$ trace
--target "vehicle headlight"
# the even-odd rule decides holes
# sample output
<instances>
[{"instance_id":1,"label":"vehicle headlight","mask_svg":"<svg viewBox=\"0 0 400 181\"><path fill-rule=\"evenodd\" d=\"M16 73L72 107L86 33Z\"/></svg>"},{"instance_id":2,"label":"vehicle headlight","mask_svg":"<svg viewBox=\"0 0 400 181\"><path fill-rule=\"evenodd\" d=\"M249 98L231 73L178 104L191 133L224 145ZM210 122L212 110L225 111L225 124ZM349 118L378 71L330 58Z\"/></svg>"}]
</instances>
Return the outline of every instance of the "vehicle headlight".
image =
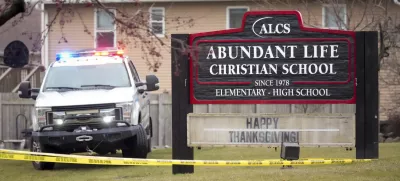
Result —
<instances>
[{"instance_id":1,"label":"vehicle headlight","mask_svg":"<svg viewBox=\"0 0 400 181\"><path fill-rule=\"evenodd\" d=\"M52 113L53 115L53 124L61 125L65 121L66 113L64 112L54 112Z\"/></svg>"},{"instance_id":2,"label":"vehicle headlight","mask_svg":"<svg viewBox=\"0 0 400 181\"><path fill-rule=\"evenodd\" d=\"M49 108L36 108L36 111L37 119L39 127L45 126L47 123L47 112L49 112L52 110Z\"/></svg>"},{"instance_id":3,"label":"vehicle headlight","mask_svg":"<svg viewBox=\"0 0 400 181\"><path fill-rule=\"evenodd\" d=\"M100 110L100 115L105 123L109 123L113 121L115 121L115 109L104 109Z\"/></svg>"},{"instance_id":4,"label":"vehicle headlight","mask_svg":"<svg viewBox=\"0 0 400 181\"><path fill-rule=\"evenodd\" d=\"M122 109L123 114L122 119L125 121L130 122L131 116L133 109L133 103L129 102L125 103L120 103L115 106L123 108Z\"/></svg>"}]
</instances>

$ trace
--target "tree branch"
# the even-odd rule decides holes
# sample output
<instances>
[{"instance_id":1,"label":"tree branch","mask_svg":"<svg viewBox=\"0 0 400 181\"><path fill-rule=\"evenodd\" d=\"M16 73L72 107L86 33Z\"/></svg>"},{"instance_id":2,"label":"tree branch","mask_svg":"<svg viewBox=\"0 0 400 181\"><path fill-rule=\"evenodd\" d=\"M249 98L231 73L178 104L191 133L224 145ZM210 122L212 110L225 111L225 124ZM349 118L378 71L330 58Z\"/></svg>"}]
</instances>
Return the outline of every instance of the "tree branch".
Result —
<instances>
[{"instance_id":1,"label":"tree branch","mask_svg":"<svg viewBox=\"0 0 400 181\"><path fill-rule=\"evenodd\" d=\"M24 13L25 11L25 4L24 0L12 0L12 3L10 7L1 13L0 18L0 26L4 25L8 20L12 19L12 18L20 13Z\"/></svg>"}]
</instances>

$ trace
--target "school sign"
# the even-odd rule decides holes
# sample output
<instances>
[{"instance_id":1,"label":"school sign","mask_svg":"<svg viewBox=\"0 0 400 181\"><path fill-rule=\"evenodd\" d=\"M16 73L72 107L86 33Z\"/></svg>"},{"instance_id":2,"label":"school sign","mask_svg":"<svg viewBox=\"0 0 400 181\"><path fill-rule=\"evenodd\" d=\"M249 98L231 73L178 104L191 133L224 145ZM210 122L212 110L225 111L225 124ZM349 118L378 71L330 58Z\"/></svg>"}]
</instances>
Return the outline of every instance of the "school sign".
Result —
<instances>
[{"instance_id":1,"label":"school sign","mask_svg":"<svg viewBox=\"0 0 400 181\"><path fill-rule=\"evenodd\" d=\"M317 104L322 103L326 104L339 103L355 103L356 88L355 71L356 64L355 55L355 32L321 29L307 28L303 26L301 17L298 12L249 12L245 14L241 28L229 30L192 34L189 41L195 52L191 57L190 74L191 104L236 104L286 103L301 104L308 103Z\"/></svg>"},{"instance_id":2,"label":"school sign","mask_svg":"<svg viewBox=\"0 0 400 181\"><path fill-rule=\"evenodd\" d=\"M216 146L280 146L282 142L297 143L301 146L314 147L328 146L345 147L356 147L356 158L378 158L379 113L378 98L378 32L360 32L312 28L303 26L301 15L298 11L251 11L244 14L241 28L191 34L172 34L172 48L172 118L173 158L193 160L193 147ZM209 113L193 113L195 104L356 104L356 113L314 114L266 114L251 110L247 113L213 113L212 106L207 107ZM193 173L193 167L176 165L172 168L174 173ZM192 50L187 54L179 48L183 46L178 42L186 42ZM197 107L203 112L204 105Z\"/></svg>"}]
</instances>

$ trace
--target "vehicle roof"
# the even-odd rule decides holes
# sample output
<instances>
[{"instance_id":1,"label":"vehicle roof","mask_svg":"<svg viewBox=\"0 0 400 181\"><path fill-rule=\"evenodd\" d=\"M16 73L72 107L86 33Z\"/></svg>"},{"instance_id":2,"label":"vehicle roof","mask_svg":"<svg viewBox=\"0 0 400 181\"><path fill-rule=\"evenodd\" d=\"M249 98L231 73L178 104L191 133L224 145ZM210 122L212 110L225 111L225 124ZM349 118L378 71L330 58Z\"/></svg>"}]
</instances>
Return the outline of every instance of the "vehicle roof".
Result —
<instances>
[{"instance_id":1,"label":"vehicle roof","mask_svg":"<svg viewBox=\"0 0 400 181\"><path fill-rule=\"evenodd\" d=\"M112 57L108 56L86 56L82 57L64 58L63 58L57 61L53 62L52 67L71 66L76 66L95 65L109 64L118 63L124 63L125 60L126 62L126 58L125 57L115 56Z\"/></svg>"}]
</instances>

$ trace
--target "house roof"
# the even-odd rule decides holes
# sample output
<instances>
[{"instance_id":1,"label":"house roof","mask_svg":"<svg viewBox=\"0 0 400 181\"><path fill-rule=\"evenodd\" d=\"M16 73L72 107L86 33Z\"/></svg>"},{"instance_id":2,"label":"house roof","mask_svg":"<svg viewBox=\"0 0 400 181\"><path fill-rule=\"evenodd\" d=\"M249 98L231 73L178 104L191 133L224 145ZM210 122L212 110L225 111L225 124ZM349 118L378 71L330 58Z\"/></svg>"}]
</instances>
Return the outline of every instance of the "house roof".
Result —
<instances>
[{"instance_id":1,"label":"house roof","mask_svg":"<svg viewBox=\"0 0 400 181\"><path fill-rule=\"evenodd\" d=\"M11 42L15 40L19 40L23 42L27 46L28 50L32 51L34 49L38 49L33 45L39 40L40 42L41 20L41 13L38 9L33 9L32 13L28 16L24 17L21 22L20 20L21 14L19 14L8 21L0 27L0 55L4 51L5 47ZM16 24L15 25L15 21L19 21Z\"/></svg>"}]
</instances>

